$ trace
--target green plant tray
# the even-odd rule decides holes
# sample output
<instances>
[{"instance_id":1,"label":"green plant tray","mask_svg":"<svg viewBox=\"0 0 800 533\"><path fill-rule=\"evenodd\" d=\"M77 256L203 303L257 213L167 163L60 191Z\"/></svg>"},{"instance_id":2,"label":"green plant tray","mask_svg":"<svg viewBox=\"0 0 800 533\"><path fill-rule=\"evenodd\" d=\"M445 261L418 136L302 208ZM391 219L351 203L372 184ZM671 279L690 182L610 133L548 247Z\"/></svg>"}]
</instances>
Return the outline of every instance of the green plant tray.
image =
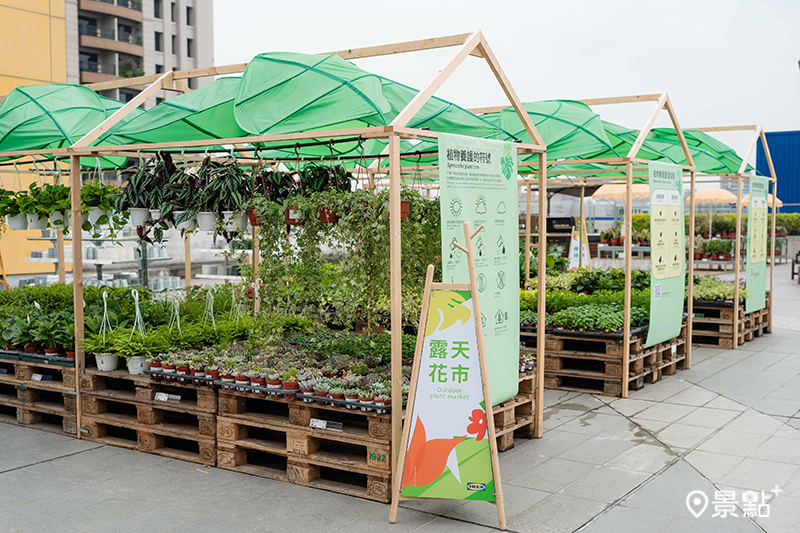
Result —
<instances>
[{"instance_id":1,"label":"green plant tray","mask_svg":"<svg viewBox=\"0 0 800 533\"><path fill-rule=\"evenodd\" d=\"M19 360L20 358L19 354L15 351L11 350L0 350L0 358L10 360Z\"/></svg>"}]
</instances>

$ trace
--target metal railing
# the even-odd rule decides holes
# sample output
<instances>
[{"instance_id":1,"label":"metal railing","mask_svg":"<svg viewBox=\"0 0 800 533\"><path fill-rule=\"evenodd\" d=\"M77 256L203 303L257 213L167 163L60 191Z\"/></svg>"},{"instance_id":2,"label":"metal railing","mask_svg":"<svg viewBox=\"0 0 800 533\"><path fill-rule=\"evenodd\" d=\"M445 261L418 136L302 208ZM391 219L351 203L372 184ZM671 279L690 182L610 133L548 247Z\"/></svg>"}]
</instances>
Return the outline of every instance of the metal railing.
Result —
<instances>
[{"instance_id":1,"label":"metal railing","mask_svg":"<svg viewBox=\"0 0 800 533\"><path fill-rule=\"evenodd\" d=\"M120 32L118 36L118 41L128 43L133 45L142 46L143 41L141 35L137 35L132 33L124 33Z\"/></svg>"},{"instance_id":2,"label":"metal railing","mask_svg":"<svg viewBox=\"0 0 800 533\"><path fill-rule=\"evenodd\" d=\"M85 72L89 72L101 74L117 75L117 70L116 66L112 63L99 62L95 61L80 61L80 70Z\"/></svg>"},{"instance_id":3,"label":"metal railing","mask_svg":"<svg viewBox=\"0 0 800 533\"><path fill-rule=\"evenodd\" d=\"M142 4L141 0L95 0L112 5L115 5L129 9L141 12L142 10Z\"/></svg>"},{"instance_id":4,"label":"metal railing","mask_svg":"<svg viewBox=\"0 0 800 533\"><path fill-rule=\"evenodd\" d=\"M133 45L142 46L143 41L142 36L131 33L124 33L120 32L116 39L114 29L100 28L96 26L81 25L79 28L79 34L82 35L102 38L131 44Z\"/></svg>"}]
</instances>

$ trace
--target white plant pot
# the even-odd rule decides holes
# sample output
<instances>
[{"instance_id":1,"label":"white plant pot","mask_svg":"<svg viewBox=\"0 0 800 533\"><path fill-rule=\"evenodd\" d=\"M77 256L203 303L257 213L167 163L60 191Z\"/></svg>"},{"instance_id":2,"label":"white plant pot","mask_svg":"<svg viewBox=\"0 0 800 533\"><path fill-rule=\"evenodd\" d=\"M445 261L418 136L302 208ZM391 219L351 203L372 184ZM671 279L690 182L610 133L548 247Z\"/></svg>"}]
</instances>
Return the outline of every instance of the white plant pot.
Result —
<instances>
[{"instance_id":1,"label":"white plant pot","mask_svg":"<svg viewBox=\"0 0 800 533\"><path fill-rule=\"evenodd\" d=\"M36 215L26 215L28 229L35 230L42 230L48 228L48 217L40 217Z\"/></svg>"},{"instance_id":2,"label":"white plant pot","mask_svg":"<svg viewBox=\"0 0 800 533\"><path fill-rule=\"evenodd\" d=\"M132 226L136 227L143 226L150 218L151 213L149 209L145 208L129 208L130 216L130 221Z\"/></svg>"},{"instance_id":3,"label":"white plant pot","mask_svg":"<svg viewBox=\"0 0 800 533\"><path fill-rule=\"evenodd\" d=\"M51 222L51 227L56 228L68 229L70 226L71 213L66 211L52 213L50 218Z\"/></svg>"},{"instance_id":4,"label":"white plant pot","mask_svg":"<svg viewBox=\"0 0 800 533\"><path fill-rule=\"evenodd\" d=\"M81 220L81 225L83 228L83 225L87 223L89 220L89 216L88 212L86 213L82 213Z\"/></svg>"},{"instance_id":5,"label":"white plant pot","mask_svg":"<svg viewBox=\"0 0 800 533\"><path fill-rule=\"evenodd\" d=\"M103 210L99 208L94 207L90 209L88 214L89 218L89 222L94 226L98 225L98 220L104 215L109 215L110 218L110 213Z\"/></svg>"},{"instance_id":6,"label":"white plant pot","mask_svg":"<svg viewBox=\"0 0 800 533\"><path fill-rule=\"evenodd\" d=\"M223 223L225 231L244 231L247 226L247 217L246 213L235 214L235 212L229 211L222 211L223 219Z\"/></svg>"},{"instance_id":7,"label":"white plant pot","mask_svg":"<svg viewBox=\"0 0 800 533\"><path fill-rule=\"evenodd\" d=\"M179 231L194 231L196 224L196 217L194 216L188 220L177 224L176 227ZM175 211L174 214L176 221L186 211Z\"/></svg>"},{"instance_id":8,"label":"white plant pot","mask_svg":"<svg viewBox=\"0 0 800 533\"><path fill-rule=\"evenodd\" d=\"M7 224L11 230L26 230L28 226L27 220L27 216L24 214L20 214L15 216L7 216Z\"/></svg>"},{"instance_id":9,"label":"white plant pot","mask_svg":"<svg viewBox=\"0 0 800 533\"><path fill-rule=\"evenodd\" d=\"M151 220L156 221L158 221L161 217L161 210L159 209L150 209L149 211Z\"/></svg>"},{"instance_id":10,"label":"white plant pot","mask_svg":"<svg viewBox=\"0 0 800 533\"><path fill-rule=\"evenodd\" d=\"M216 227L217 219L216 213L212 212L199 212L196 217L197 225L198 229L202 231L215 231Z\"/></svg>"},{"instance_id":11,"label":"white plant pot","mask_svg":"<svg viewBox=\"0 0 800 533\"><path fill-rule=\"evenodd\" d=\"M118 356L107 353L102 354L95 354L95 356L99 372L100 371L111 371L116 370L118 363Z\"/></svg>"},{"instance_id":12,"label":"white plant pot","mask_svg":"<svg viewBox=\"0 0 800 533\"><path fill-rule=\"evenodd\" d=\"M128 370L130 374L135 375L143 374L146 367L147 367L145 358L142 356L134 356L129 360L127 364Z\"/></svg>"}]
</instances>

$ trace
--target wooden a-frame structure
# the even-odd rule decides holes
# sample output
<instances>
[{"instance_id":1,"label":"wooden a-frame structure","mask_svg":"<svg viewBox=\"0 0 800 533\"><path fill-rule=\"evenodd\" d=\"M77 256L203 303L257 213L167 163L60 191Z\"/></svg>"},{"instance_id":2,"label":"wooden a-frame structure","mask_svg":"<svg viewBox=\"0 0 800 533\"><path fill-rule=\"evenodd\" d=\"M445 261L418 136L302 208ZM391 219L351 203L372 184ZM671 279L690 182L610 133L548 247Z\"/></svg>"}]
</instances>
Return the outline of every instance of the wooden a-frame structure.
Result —
<instances>
[{"instance_id":1,"label":"wooden a-frame structure","mask_svg":"<svg viewBox=\"0 0 800 533\"><path fill-rule=\"evenodd\" d=\"M437 139L438 132L407 127L408 123L468 56L484 58L534 143L515 143L518 153L539 155L539 187L546 190L546 146L482 33L478 31L472 33L345 50L334 52L344 59L356 59L451 47L457 47L456 52L428 83L387 126L252 136L222 139L135 144L115 146L90 146L137 107L160 90L188 92L185 80L196 78L245 72L247 63L169 72L161 74L95 83L87 86L96 91L143 85L148 86L116 112L68 148L7 152L0 155L9 157L46 156L70 159L73 221L81 218L81 185L80 158L113 155L136 157L139 153L171 149L205 148L210 146L233 145L239 151L246 151L246 144L278 142L296 142L357 136L363 139L386 139L388 144L390 203L390 259L392 410L392 472L396 472L396 464L402 428L401 360L402 356L401 273L401 139ZM73 243L74 308L76 345L76 367L78 374L85 371L83 296L81 232L75 232ZM537 362L535 424L537 438L542 435L544 370L544 344L542 340L537 349ZM545 279L540 277L539 304L544 309ZM77 423L81 427L81 393L77 386ZM545 206L540 206L540 233L545 233ZM543 272L545 267L544 255L538 261ZM254 261L253 270L257 274L258 265Z\"/></svg>"}]
</instances>

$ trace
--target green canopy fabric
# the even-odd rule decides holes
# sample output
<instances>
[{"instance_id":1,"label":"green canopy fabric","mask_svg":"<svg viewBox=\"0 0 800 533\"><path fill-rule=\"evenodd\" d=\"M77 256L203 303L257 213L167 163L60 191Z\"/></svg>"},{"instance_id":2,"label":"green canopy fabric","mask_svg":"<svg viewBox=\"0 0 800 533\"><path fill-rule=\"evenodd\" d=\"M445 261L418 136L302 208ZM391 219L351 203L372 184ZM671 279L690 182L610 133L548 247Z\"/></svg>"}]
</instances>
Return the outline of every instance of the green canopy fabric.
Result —
<instances>
[{"instance_id":1,"label":"green canopy fabric","mask_svg":"<svg viewBox=\"0 0 800 533\"><path fill-rule=\"evenodd\" d=\"M233 109L241 78L237 77L226 77L218 79L209 85L169 99L113 130L110 135L121 137L129 142L142 143L158 143L179 140L196 140L229 138L249 136L249 133L240 127L234 117Z\"/></svg>"},{"instance_id":2,"label":"green canopy fabric","mask_svg":"<svg viewBox=\"0 0 800 533\"><path fill-rule=\"evenodd\" d=\"M125 104L121 102L101 96L85 86L64 84L22 86L15 89L0 103L0 152L28 150L40 150L66 148L78 140ZM115 167L123 164L126 158L120 157L103 157L100 162L104 168ZM137 108L127 117L126 122L144 112ZM117 145L121 140L111 137L106 141ZM94 166L94 157L81 162Z\"/></svg>"},{"instance_id":3,"label":"green canopy fabric","mask_svg":"<svg viewBox=\"0 0 800 533\"><path fill-rule=\"evenodd\" d=\"M714 155L720 166L714 167L702 168L698 165L698 171L710 173L737 173L742 163L742 158L736 153L734 149L704 132L688 130L683 131L688 145L699 149ZM679 142L677 134L673 128L654 128L652 131L655 136L678 143ZM753 170L749 164L745 170Z\"/></svg>"},{"instance_id":4,"label":"green canopy fabric","mask_svg":"<svg viewBox=\"0 0 800 533\"><path fill-rule=\"evenodd\" d=\"M601 151L614 151L606 134L601 118L582 102L567 100L551 100L545 101L522 103L546 144L548 159L573 159ZM508 107L500 112L480 115L510 133L515 137L529 143L533 142L513 107Z\"/></svg>"}]
</instances>

